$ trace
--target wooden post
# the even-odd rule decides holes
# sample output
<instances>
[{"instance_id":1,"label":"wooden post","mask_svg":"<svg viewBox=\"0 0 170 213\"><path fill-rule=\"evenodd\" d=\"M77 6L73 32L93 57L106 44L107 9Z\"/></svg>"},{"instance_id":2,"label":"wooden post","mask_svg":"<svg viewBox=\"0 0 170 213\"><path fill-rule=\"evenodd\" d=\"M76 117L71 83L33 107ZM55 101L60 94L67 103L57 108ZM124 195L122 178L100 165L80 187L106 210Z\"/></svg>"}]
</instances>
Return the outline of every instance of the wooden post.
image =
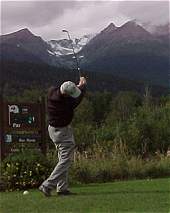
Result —
<instances>
[{"instance_id":1,"label":"wooden post","mask_svg":"<svg viewBox=\"0 0 170 213\"><path fill-rule=\"evenodd\" d=\"M3 96L1 93L0 98L0 158L2 161L5 156L5 146L4 131L4 103Z\"/></svg>"},{"instance_id":2,"label":"wooden post","mask_svg":"<svg viewBox=\"0 0 170 213\"><path fill-rule=\"evenodd\" d=\"M46 133L47 129L46 128L46 108L45 97L42 97L41 100L40 104L41 110L40 109L41 115L41 139L42 143L41 147L42 153L46 155L47 148L46 139L47 141Z\"/></svg>"}]
</instances>

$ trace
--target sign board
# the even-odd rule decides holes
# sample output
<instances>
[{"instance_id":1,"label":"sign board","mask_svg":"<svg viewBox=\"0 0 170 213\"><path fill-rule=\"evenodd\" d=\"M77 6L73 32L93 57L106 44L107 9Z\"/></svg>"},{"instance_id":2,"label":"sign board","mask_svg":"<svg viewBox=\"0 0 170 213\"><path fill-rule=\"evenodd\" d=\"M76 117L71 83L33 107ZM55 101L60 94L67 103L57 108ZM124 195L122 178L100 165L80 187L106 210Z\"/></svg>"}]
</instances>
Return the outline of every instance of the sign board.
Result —
<instances>
[{"instance_id":1,"label":"sign board","mask_svg":"<svg viewBox=\"0 0 170 213\"><path fill-rule=\"evenodd\" d=\"M41 135L37 133L27 134L18 134L12 133L9 133L5 134L5 143L36 143L41 142Z\"/></svg>"},{"instance_id":2,"label":"sign board","mask_svg":"<svg viewBox=\"0 0 170 213\"><path fill-rule=\"evenodd\" d=\"M40 104L22 104L6 103L5 109L6 113L5 125L5 129L12 130L16 130L35 129L39 129L40 127L41 120L40 117Z\"/></svg>"},{"instance_id":3,"label":"sign board","mask_svg":"<svg viewBox=\"0 0 170 213\"><path fill-rule=\"evenodd\" d=\"M40 149L45 155L46 149L46 138L45 109L45 101L44 99L39 103L14 103L4 102L0 99L0 131L1 153L1 159L7 155L8 153L20 150L20 148L33 148Z\"/></svg>"}]
</instances>

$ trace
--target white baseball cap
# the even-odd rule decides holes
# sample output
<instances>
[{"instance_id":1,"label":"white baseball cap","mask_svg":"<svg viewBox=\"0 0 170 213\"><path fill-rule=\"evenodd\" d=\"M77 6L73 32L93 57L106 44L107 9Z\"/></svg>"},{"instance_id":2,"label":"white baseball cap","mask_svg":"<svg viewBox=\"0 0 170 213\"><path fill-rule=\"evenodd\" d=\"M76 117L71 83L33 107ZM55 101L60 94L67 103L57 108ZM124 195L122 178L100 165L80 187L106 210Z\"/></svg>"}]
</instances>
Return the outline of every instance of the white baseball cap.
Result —
<instances>
[{"instance_id":1,"label":"white baseball cap","mask_svg":"<svg viewBox=\"0 0 170 213\"><path fill-rule=\"evenodd\" d=\"M60 87L60 90L62 94L66 94L74 98L80 97L78 96L81 94L81 90L75 85L76 84L70 81L66 81L68 82L64 82Z\"/></svg>"}]
</instances>

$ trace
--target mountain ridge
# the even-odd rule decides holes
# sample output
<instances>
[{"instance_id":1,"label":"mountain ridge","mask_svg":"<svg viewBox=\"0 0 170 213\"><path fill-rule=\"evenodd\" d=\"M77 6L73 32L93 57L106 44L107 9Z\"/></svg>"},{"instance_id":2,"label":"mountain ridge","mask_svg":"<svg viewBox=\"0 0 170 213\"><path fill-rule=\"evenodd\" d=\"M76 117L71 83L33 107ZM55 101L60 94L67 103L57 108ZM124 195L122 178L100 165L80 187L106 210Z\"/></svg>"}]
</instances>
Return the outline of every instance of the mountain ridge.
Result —
<instances>
[{"instance_id":1,"label":"mountain ridge","mask_svg":"<svg viewBox=\"0 0 170 213\"><path fill-rule=\"evenodd\" d=\"M0 36L1 49L3 53L0 53L1 60L8 60L25 61L41 63L45 63L53 66L62 67L60 66L75 68L75 61L73 57L71 46L74 45L74 47L78 46L76 50L77 57L84 56L80 63L81 68L91 71L110 73L120 77L127 77L138 80L139 79L155 84L167 85L169 63L168 61L169 53L168 38L164 39L164 37L156 36L147 31L145 28L133 21L130 21L118 27L111 23L99 33L93 37L84 36L84 38L69 40L68 39L52 40L52 45L48 42L44 41L40 36L36 36L26 28L22 29L19 31L9 34ZM60 45L58 49L55 46Z\"/></svg>"}]
</instances>

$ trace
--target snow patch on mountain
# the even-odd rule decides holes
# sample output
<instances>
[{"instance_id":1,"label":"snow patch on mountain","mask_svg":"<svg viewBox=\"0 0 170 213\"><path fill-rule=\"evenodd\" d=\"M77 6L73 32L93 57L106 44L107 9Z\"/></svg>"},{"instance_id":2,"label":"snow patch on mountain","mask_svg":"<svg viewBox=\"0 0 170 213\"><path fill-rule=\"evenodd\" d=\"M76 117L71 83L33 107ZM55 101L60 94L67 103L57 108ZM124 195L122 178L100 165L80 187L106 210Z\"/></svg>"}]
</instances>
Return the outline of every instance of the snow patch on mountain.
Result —
<instances>
[{"instance_id":1,"label":"snow patch on mountain","mask_svg":"<svg viewBox=\"0 0 170 213\"><path fill-rule=\"evenodd\" d=\"M68 55L73 54L72 46L74 49L75 53L78 53L92 38L97 35L95 34L91 34L87 35L82 36L84 37L79 38L75 38L72 40L65 39L57 40L52 40L48 41L48 45L50 45L51 51L48 53L52 54L52 53L56 56Z\"/></svg>"}]
</instances>

